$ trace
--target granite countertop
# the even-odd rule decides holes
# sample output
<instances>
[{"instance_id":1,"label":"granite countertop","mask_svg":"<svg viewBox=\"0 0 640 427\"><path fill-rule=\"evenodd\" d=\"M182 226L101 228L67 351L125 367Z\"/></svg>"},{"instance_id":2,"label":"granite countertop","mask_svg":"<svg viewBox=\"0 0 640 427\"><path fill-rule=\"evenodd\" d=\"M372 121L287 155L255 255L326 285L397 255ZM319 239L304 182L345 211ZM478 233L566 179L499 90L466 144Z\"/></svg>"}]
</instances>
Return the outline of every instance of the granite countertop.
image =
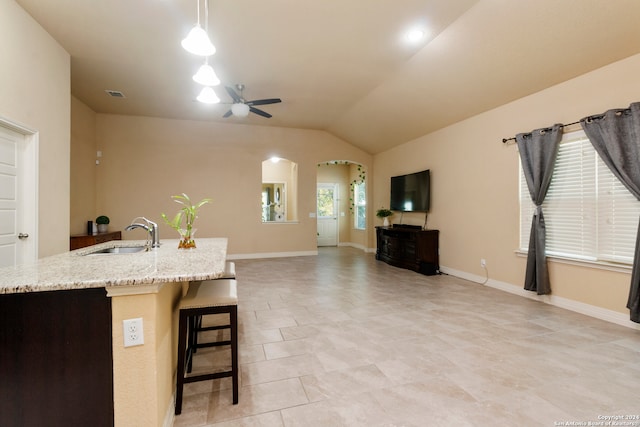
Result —
<instances>
[{"instance_id":1,"label":"granite countertop","mask_svg":"<svg viewBox=\"0 0 640 427\"><path fill-rule=\"evenodd\" d=\"M90 254L98 250L117 247L144 246L146 241L123 240L112 241L40 259L36 263L12 267L0 268L0 294L22 293L104 287L108 288L149 284L203 280L218 278L224 274L227 244L227 238L202 238L196 240L197 249L178 249L178 240L162 240L160 248L142 252L114 254Z\"/></svg>"}]
</instances>

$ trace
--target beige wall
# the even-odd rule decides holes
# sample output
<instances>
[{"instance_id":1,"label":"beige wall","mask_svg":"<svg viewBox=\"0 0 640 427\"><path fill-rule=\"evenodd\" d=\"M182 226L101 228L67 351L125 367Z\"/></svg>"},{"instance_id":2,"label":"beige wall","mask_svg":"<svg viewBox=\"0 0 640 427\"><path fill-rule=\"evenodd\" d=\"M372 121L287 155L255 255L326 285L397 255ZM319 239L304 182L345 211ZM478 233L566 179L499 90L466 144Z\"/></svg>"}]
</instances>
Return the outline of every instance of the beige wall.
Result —
<instances>
[{"instance_id":1,"label":"beige wall","mask_svg":"<svg viewBox=\"0 0 640 427\"><path fill-rule=\"evenodd\" d=\"M484 278L484 273L480 266L480 258L486 258L490 279L522 289L526 260L514 254L519 245L518 156L515 145L502 144L502 138L557 123L570 123L588 115L619 107L626 107L632 102L637 101L640 90L640 55L637 55L435 132L375 156L374 197L374 206L389 205L389 176L430 168L431 173L432 196L428 227L440 230L440 262L443 267ZM554 296L627 314L626 303L630 277L626 274L550 262L550 277ZM422 226L424 218L421 214L405 215L404 222Z\"/></svg>"},{"instance_id":2,"label":"beige wall","mask_svg":"<svg viewBox=\"0 0 640 427\"><path fill-rule=\"evenodd\" d=\"M169 196L186 192L192 199L213 198L213 204L204 206L195 225L198 237L229 237L228 253L232 255L316 253L316 222L308 215L316 211L316 180L318 163L337 158L349 159L367 166L371 164L372 156L325 132L320 131L140 117L98 114L96 118L96 149L103 152L101 164L96 167L96 213L111 217L111 229L123 229L135 216L143 215L160 224L160 238L177 238L176 232L163 224L160 215L163 211L172 217L179 207ZM288 159L298 164L298 223L261 223L261 163L274 155ZM124 232L123 238L143 238L142 231Z\"/></svg>"},{"instance_id":3,"label":"beige wall","mask_svg":"<svg viewBox=\"0 0 640 427\"><path fill-rule=\"evenodd\" d=\"M87 228L87 221L94 221L97 216L96 211L96 150L96 114L89 108L75 97L71 97L71 151L70 156L71 160L70 181L70 231L72 235L85 233Z\"/></svg>"},{"instance_id":4,"label":"beige wall","mask_svg":"<svg viewBox=\"0 0 640 427\"><path fill-rule=\"evenodd\" d=\"M68 250L69 244L70 191L69 186L70 162L69 158L70 134L70 58L67 52L53 39L21 8L12 0L0 0L0 50L3 64L0 68L0 117L35 131L38 139L39 162L38 169L39 196L38 201L38 256L43 257Z\"/></svg>"},{"instance_id":5,"label":"beige wall","mask_svg":"<svg viewBox=\"0 0 640 427\"><path fill-rule=\"evenodd\" d=\"M177 364L177 351L178 305L187 285L182 283L168 283L155 286L128 288L129 291L150 290L141 294L127 294L123 289L118 289L112 300L113 361L114 385L114 426L161 426L167 417L168 411L172 414ZM144 345L123 348L123 319L143 318Z\"/></svg>"}]
</instances>

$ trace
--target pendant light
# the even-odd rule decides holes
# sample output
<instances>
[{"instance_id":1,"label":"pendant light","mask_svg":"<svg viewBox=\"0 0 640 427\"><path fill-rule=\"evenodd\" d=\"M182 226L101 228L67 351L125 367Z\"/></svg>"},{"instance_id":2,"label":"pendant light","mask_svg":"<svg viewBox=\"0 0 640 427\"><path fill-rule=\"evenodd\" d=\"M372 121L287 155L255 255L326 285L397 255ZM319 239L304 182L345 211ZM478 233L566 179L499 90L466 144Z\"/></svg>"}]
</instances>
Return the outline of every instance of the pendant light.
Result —
<instances>
[{"instance_id":1,"label":"pendant light","mask_svg":"<svg viewBox=\"0 0 640 427\"><path fill-rule=\"evenodd\" d=\"M192 77L194 81L202 85L207 86L216 86L220 84L220 80L215 73L214 69L208 64L208 57L206 57L205 62Z\"/></svg>"},{"instance_id":2,"label":"pendant light","mask_svg":"<svg viewBox=\"0 0 640 427\"><path fill-rule=\"evenodd\" d=\"M215 104L220 102L220 100L213 89L214 88L208 87L210 86L205 86L201 91L197 98L198 101L204 103L211 104Z\"/></svg>"},{"instance_id":3,"label":"pendant light","mask_svg":"<svg viewBox=\"0 0 640 427\"><path fill-rule=\"evenodd\" d=\"M217 51L211 42L208 35L208 0L205 0L205 28L203 29L200 24L200 0L197 0L197 22L185 39L182 40L181 44L184 49L193 54L201 56L208 56L212 55Z\"/></svg>"}]
</instances>

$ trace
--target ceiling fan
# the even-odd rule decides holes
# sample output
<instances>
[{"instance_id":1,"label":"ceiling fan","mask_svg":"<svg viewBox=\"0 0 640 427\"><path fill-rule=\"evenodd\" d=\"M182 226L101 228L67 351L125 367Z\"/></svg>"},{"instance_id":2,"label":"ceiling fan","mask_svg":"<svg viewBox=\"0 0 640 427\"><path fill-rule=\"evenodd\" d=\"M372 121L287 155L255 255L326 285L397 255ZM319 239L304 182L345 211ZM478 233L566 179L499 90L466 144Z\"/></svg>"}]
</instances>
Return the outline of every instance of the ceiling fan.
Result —
<instances>
[{"instance_id":1,"label":"ceiling fan","mask_svg":"<svg viewBox=\"0 0 640 427\"><path fill-rule=\"evenodd\" d=\"M250 111L266 118L271 118L272 115L264 111L254 107L254 106L272 104L281 102L281 98L258 99L260 100L246 101L243 97L243 91L245 86L242 84L236 84L235 86L239 94L232 88L228 86L225 87L228 93L233 100L233 104L230 110L223 115L224 119L232 115L242 117L246 117Z\"/></svg>"}]
</instances>

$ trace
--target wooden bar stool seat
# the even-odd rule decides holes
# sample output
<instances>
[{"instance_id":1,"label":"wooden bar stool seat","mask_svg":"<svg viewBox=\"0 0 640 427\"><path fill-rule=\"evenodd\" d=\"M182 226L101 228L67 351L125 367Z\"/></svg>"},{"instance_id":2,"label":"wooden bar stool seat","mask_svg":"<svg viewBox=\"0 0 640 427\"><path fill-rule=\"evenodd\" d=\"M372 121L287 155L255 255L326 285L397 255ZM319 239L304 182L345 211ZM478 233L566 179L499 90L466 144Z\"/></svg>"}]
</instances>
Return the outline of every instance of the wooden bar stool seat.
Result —
<instances>
[{"instance_id":1,"label":"wooden bar stool seat","mask_svg":"<svg viewBox=\"0 0 640 427\"><path fill-rule=\"evenodd\" d=\"M188 292L182 299L179 306L177 386L176 393L175 414L180 415L182 408L183 389L185 383L189 383L228 377L232 378L233 405L238 403L238 341L237 306L238 302L236 281L232 279L220 279L210 281L190 283ZM231 370L188 376L186 375L191 372L193 355L197 348L217 346L229 345L231 349ZM196 337L192 332L196 327L199 316L222 313L228 314L229 320L228 324L217 326L216 329L230 329L230 340L198 343Z\"/></svg>"}]
</instances>

